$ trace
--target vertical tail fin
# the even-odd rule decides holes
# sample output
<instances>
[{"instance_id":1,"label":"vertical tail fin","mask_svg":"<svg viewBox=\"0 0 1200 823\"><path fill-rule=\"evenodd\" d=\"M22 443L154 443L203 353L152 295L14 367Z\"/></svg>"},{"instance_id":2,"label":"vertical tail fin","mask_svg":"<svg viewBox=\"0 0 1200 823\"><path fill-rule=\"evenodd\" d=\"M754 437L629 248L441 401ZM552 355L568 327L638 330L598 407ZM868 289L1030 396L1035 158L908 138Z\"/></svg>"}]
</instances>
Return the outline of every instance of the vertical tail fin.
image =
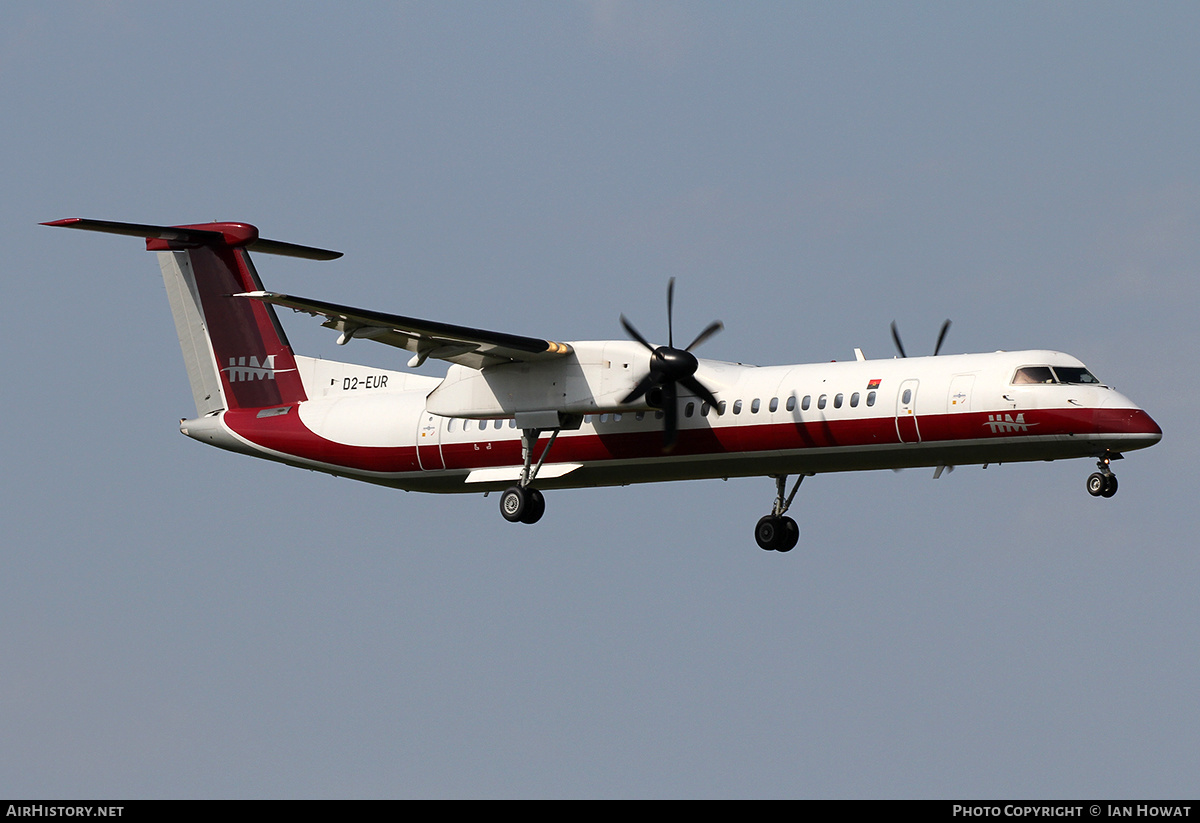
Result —
<instances>
[{"instance_id":1,"label":"vertical tail fin","mask_svg":"<svg viewBox=\"0 0 1200 823\"><path fill-rule=\"evenodd\" d=\"M291 347L271 305L233 296L241 293L264 290L248 254L249 250L315 259L336 259L341 253L260 239L256 227L240 223L217 223L171 227L76 219L43 224L144 237L148 251L157 251L199 417L224 409L271 407L307 399Z\"/></svg>"}]
</instances>

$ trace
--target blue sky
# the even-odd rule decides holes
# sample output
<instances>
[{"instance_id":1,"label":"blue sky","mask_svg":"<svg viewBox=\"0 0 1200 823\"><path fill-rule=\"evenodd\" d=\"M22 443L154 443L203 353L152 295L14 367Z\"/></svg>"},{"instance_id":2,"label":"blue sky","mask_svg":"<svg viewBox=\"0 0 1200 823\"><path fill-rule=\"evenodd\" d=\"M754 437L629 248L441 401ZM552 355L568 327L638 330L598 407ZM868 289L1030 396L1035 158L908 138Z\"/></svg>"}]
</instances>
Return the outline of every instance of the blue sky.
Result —
<instances>
[{"instance_id":1,"label":"blue sky","mask_svg":"<svg viewBox=\"0 0 1200 823\"><path fill-rule=\"evenodd\" d=\"M1195 797L1200 772L1194 478L1198 291L1200 7L1184 3L883 4L521 3L208 4L204 11L117 0L104 3L8 4L0 37L0 111L5 369L3 551L0 555L0 794L45 797L543 796L884 797ZM897 320L910 354L931 350L941 320L954 318L946 352L1045 347L1070 352L1153 414L1165 441L1120 463L1118 497L1095 501L1083 489L1090 461L963 468L934 482L929 471L815 476L798 495L801 546L785 557L756 549L751 529L774 495L767 478L553 493L536 528L503 523L494 497L403 494L201 448L175 427L193 409L155 259L136 240L43 229L37 222L73 216L156 223L246 220L271 238L344 250L336 263L259 257L266 288L379 310L560 340L620 337L621 312L653 339L665 331L665 283L677 277L676 328L686 338L717 317L727 329L704 346L705 357L768 364L892 355L888 324ZM284 317L298 352L399 368L408 357L362 341L341 349L313 319Z\"/></svg>"}]
</instances>

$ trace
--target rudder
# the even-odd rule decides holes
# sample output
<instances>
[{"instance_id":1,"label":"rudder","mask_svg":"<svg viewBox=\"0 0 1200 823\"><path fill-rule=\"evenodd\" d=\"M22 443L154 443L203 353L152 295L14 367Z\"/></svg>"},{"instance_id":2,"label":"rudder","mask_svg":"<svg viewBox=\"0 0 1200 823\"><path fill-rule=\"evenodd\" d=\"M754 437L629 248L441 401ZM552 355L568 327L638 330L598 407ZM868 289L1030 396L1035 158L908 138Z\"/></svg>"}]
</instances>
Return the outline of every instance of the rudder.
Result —
<instances>
[{"instance_id":1,"label":"rudder","mask_svg":"<svg viewBox=\"0 0 1200 823\"><path fill-rule=\"evenodd\" d=\"M313 259L335 259L340 253L259 239L256 227L241 223L217 223L170 227L71 219L44 224L145 237L147 249L157 252L199 418L225 409L275 407L307 399L293 352L272 305L235 296L263 289L248 253L249 249Z\"/></svg>"}]
</instances>

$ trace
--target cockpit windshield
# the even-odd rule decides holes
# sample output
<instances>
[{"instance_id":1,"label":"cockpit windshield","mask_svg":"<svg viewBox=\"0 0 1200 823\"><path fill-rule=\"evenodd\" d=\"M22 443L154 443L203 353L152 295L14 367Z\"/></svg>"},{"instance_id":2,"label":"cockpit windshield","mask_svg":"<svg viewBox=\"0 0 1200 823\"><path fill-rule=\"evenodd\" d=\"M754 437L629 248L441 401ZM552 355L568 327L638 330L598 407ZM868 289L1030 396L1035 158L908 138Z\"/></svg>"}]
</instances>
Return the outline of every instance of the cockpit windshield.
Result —
<instances>
[{"instance_id":1,"label":"cockpit windshield","mask_svg":"<svg viewBox=\"0 0 1200 823\"><path fill-rule=\"evenodd\" d=\"M1100 381L1085 368L1080 366L1028 366L1017 369L1012 380L1013 385L1050 384L1100 385Z\"/></svg>"},{"instance_id":2,"label":"cockpit windshield","mask_svg":"<svg viewBox=\"0 0 1200 823\"><path fill-rule=\"evenodd\" d=\"M1059 366L1055 366L1053 369L1060 383L1069 384L1100 385L1100 381L1096 378L1085 367Z\"/></svg>"}]
</instances>

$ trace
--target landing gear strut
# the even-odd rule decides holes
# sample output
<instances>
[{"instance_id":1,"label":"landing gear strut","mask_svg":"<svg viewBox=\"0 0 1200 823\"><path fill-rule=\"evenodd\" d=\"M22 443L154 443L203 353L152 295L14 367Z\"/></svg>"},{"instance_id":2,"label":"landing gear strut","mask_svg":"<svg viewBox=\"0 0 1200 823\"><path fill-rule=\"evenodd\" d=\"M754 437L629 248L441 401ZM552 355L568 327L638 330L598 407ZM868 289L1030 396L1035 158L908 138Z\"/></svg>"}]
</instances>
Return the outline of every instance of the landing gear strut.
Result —
<instances>
[{"instance_id":1,"label":"landing gear strut","mask_svg":"<svg viewBox=\"0 0 1200 823\"><path fill-rule=\"evenodd\" d=\"M755 538L760 548L768 551L789 552L798 542L800 533L798 525L792 518L784 516L791 504L805 475L801 474L797 478L789 494L785 495L787 475L780 475L775 477L777 492L773 507L772 513L760 519L755 528Z\"/></svg>"},{"instance_id":2,"label":"landing gear strut","mask_svg":"<svg viewBox=\"0 0 1200 823\"><path fill-rule=\"evenodd\" d=\"M1121 455L1112 455L1106 452L1098 461L1097 465L1100 470L1092 474L1087 478L1086 487L1089 494L1095 497L1101 497L1110 498L1116 494L1118 487L1117 478L1110 468L1109 464L1112 459L1119 459Z\"/></svg>"},{"instance_id":3,"label":"landing gear strut","mask_svg":"<svg viewBox=\"0 0 1200 823\"><path fill-rule=\"evenodd\" d=\"M544 462L560 430L554 429L548 442L536 464L531 466L534 448L541 433L542 429L522 429L522 448L523 466L518 485L510 487L501 494L500 505L502 516L510 522L519 522L529 524L538 523L545 511L545 498L541 491L530 486Z\"/></svg>"}]
</instances>

